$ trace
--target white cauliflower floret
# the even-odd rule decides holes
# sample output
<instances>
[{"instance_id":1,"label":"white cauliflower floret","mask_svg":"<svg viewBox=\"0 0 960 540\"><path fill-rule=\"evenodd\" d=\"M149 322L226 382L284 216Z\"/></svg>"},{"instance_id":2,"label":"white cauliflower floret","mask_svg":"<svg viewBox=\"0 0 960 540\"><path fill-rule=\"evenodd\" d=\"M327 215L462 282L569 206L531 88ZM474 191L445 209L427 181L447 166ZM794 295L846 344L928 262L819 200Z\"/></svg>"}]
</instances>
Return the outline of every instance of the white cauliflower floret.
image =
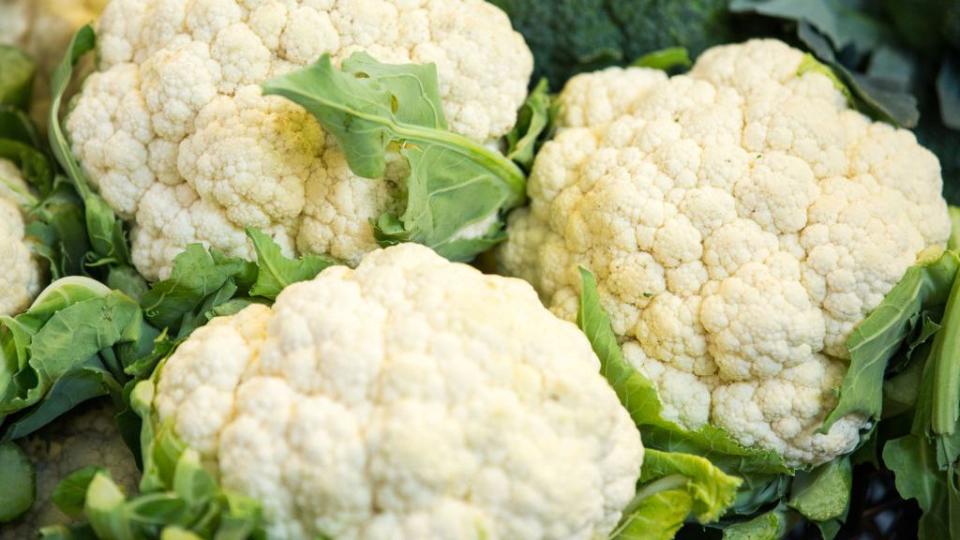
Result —
<instances>
[{"instance_id":1,"label":"white cauliflower floret","mask_svg":"<svg viewBox=\"0 0 960 540\"><path fill-rule=\"evenodd\" d=\"M281 294L272 308L256 304L233 316L219 318L192 334L160 371L154 403L160 421L172 421L177 434L217 472L224 487L254 497L264 504L271 538L315 538L322 532L338 539L410 538L427 539L592 539L604 536L617 524L622 509L633 496L643 454L638 431L599 371L599 362L585 337L570 323L558 319L541 305L532 287L519 280L483 274L467 265L450 263L423 246L404 244L369 254L356 269L330 267L312 281L292 285Z\"/></svg>"},{"instance_id":2,"label":"white cauliflower floret","mask_svg":"<svg viewBox=\"0 0 960 540\"><path fill-rule=\"evenodd\" d=\"M852 109L826 76L811 71L797 75L804 54L776 40L758 40L706 50L689 74L670 78L636 67L575 76L561 94L560 130L538 155L529 183L530 206L510 217L509 240L500 250L500 262L509 273L530 280L553 311L570 320L575 317L581 264L596 273L600 295L630 362L657 384L667 417L691 429L710 422L724 427L742 443L776 449L792 464L823 462L852 449L865 419L853 416L839 420L827 434L816 433L834 404L848 354L844 344L851 331L876 307L926 247L944 244L950 229L938 160L907 132L873 121Z\"/></svg>"},{"instance_id":3,"label":"white cauliflower floret","mask_svg":"<svg viewBox=\"0 0 960 540\"><path fill-rule=\"evenodd\" d=\"M37 537L39 529L45 526L70 523L72 519L57 508L51 498L56 487L65 477L79 469L90 466L105 467L113 480L127 493L135 493L140 475L132 454L118 433L112 409L108 403L96 403L61 418L36 433L18 442L36 468L36 499L30 511L15 522L0 528L0 540L23 540Z\"/></svg>"},{"instance_id":4,"label":"white cauliflower floret","mask_svg":"<svg viewBox=\"0 0 960 540\"><path fill-rule=\"evenodd\" d=\"M386 63L436 63L439 74L440 95L451 129L479 142L493 141L512 129L532 71L532 56L520 35L513 31L504 12L481 0L333 0L328 2L277 0L254 2L235 0L113 0L99 21L99 71L88 78L67 123L75 152L104 198L124 218L133 220L132 257L139 271L151 280L168 276L174 256L194 241L250 259L255 253L242 234L251 225L271 234L289 252L326 253L353 264L376 247L372 222L385 211L395 210L403 193L397 184L405 171L401 165L388 168L386 180L361 179L351 172L340 149L308 112L281 97L262 97L260 83L306 65L328 52L337 64L361 50Z\"/></svg>"},{"instance_id":5,"label":"white cauliflower floret","mask_svg":"<svg viewBox=\"0 0 960 540\"><path fill-rule=\"evenodd\" d=\"M26 239L26 225L22 209L25 195L29 197L29 189L17 166L8 160L0 159L0 260L4 261L5 267L0 276L0 315L15 315L26 309L42 287L43 273L42 268L38 260L34 258Z\"/></svg>"}]
</instances>

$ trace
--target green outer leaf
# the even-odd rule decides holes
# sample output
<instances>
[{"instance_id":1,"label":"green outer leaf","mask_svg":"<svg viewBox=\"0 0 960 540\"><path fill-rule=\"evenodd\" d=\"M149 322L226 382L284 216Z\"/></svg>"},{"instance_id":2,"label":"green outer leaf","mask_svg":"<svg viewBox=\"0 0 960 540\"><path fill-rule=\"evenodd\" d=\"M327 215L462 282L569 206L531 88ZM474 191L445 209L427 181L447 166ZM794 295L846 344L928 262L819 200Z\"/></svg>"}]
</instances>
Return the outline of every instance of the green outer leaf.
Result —
<instances>
[{"instance_id":1,"label":"green outer leaf","mask_svg":"<svg viewBox=\"0 0 960 540\"><path fill-rule=\"evenodd\" d=\"M556 104L549 94L549 87L547 79L541 79L531 92L518 112L518 117L515 126L505 137L508 145L507 158L515 162L527 172L531 169L539 144L543 138L549 138L552 134L553 122L557 113Z\"/></svg>"},{"instance_id":2,"label":"green outer leaf","mask_svg":"<svg viewBox=\"0 0 960 540\"><path fill-rule=\"evenodd\" d=\"M88 485L84 506L84 513L90 521L90 525L99 537L114 540L132 540L137 538L131 525L125 518L123 505L125 501L124 494L120 489L110 478L106 471L97 471Z\"/></svg>"},{"instance_id":3,"label":"green outer leaf","mask_svg":"<svg viewBox=\"0 0 960 540\"><path fill-rule=\"evenodd\" d=\"M951 234L948 240L947 249L955 251L960 250L960 207L954 206L950 206L948 209L949 214L952 225L951 230Z\"/></svg>"},{"instance_id":4,"label":"green outer leaf","mask_svg":"<svg viewBox=\"0 0 960 540\"><path fill-rule=\"evenodd\" d=\"M852 486L852 470L850 461L848 457L842 457L824 464L809 472L802 472L798 474L791 489L791 495L787 504L812 521L822 522L839 518L845 516L848 508Z\"/></svg>"},{"instance_id":5,"label":"green outer leaf","mask_svg":"<svg viewBox=\"0 0 960 540\"><path fill-rule=\"evenodd\" d=\"M17 445L8 442L0 444L0 498L0 523L11 521L25 512L32 506L35 495L35 479L33 466Z\"/></svg>"},{"instance_id":6,"label":"green outer leaf","mask_svg":"<svg viewBox=\"0 0 960 540\"><path fill-rule=\"evenodd\" d=\"M257 262L259 269L256 281L250 291L251 296L259 296L273 300L285 288L293 283L313 279L324 269L337 263L329 257L318 255L306 255L298 259L288 259L283 255L279 246L267 235L254 229L247 229L247 234L254 246L257 256Z\"/></svg>"},{"instance_id":7,"label":"green outer leaf","mask_svg":"<svg viewBox=\"0 0 960 540\"><path fill-rule=\"evenodd\" d=\"M52 500L61 511L72 517L78 517L82 515L85 504L88 487L97 474L106 471L102 467L94 466L88 466L72 472L57 485L52 494Z\"/></svg>"},{"instance_id":8,"label":"green outer leaf","mask_svg":"<svg viewBox=\"0 0 960 540\"><path fill-rule=\"evenodd\" d=\"M670 47L648 53L635 60L631 65L634 67L643 67L668 71L679 68L689 68L692 64L688 50L684 47Z\"/></svg>"},{"instance_id":9,"label":"green outer leaf","mask_svg":"<svg viewBox=\"0 0 960 540\"><path fill-rule=\"evenodd\" d=\"M950 513L947 494L947 475L939 469L937 462L936 449L924 436L912 434L886 442L882 453L884 464L895 473L895 483L897 490L904 499L916 499L923 512L919 525L919 538L933 540L944 538L944 533L950 530Z\"/></svg>"},{"instance_id":10,"label":"green outer leaf","mask_svg":"<svg viewBox=\"0 0 960 540\"><path fill-rule=\"evenodd\" d=\"M687 490L674 488L656 492L638 501L628 509L623 522L609 535L612 540L672 540L676 534L683 525L692 505L691 496Z\"/></svg>"},{"instance_id":11,"label":"green outer leaf","mask_svg":"<svg viewBox=\"0 0 960 540\"><path fill-rule=\"evenodd\" d=\"M22 109L28 109L34 77L36 73L36 63L23 52L14 46L0 44L0 104L7 104Z\"/></svg>"},{"instance_id":12,"label":"green outer leaf","mask_svg":"<svg viewBox=\"0 0 960 540\"><path fill-rule=\"evenodd\" d=\"M13 162L18 168L25 181L42 195L46 195L52 191L54 176L53 168L46 155L33 146L23 142L6 139L0 139L0 157ZM11 191L18 192L20 205L29 211L39 205L40 201L31 193L21 191L15 188L13 184L0 178L1 182Z\"/></svg>"},{"instance_id":13,"label":"green outer leaf","mask_svg":"<svg viewBox=\"0 0 960 540\"><path fill-rule=\"evenodd\" d=\"M880 417L883 397L882 392L884 376L888 362L898 350L916 322L922 310L945 303L960 264L960 260L956 253L948 251L935 261L911 267L900 281L887 295L880 304L851 334L846 342L850 355L850 366L841 386L837 405L827 417L821 429L824 433L839 419L850 414L859 414L876 419Z\"/></svg>"},{"instance_id":14,"label":"green outer leaf","mask_svg":"<svg viewBox=\"0 0 960 540\"><path fill-rule=\"evenodd\" d=\"M960 279L955 279L940 324L941 330L934 336L931 353L927 363L932 362L934 367L931 398L933 405L930 421L930 431L937 435L951 435L955 433L960 413ZM953 456L948 460L953 461L957 458Z\"/></svg>"},{"instance_id":15,"label":"green outer leaf","mask_svg":"<svg viewBox=\"0 0 960 540\"><path fill-rule=\"evenodd\" d=\"M668 477L681 477L685 483L685 488L690 495L690 511L700 523L705 524L717 520L733 502L738 488L743 481L739 478L727 475L706 459L696 455L671 452L664 452L650 448L646 448L640 481L642 491L644 485Z\"/></svg>"},{"instance_id":16,"label":"green outer leaf","mask_svg":"<svg viewBox=\"0 0 960 540\"><path fill-rule=\"evenodd\" d=\"M71 81L75 64L80 58L94 49L96 38L93 28L88 25L79 29L70 42L64 58L53 73L51 85L52 100L48 120L49 142L52 152L63 169L67 174L83 200L85 208L86 227L95 259L91 263L95 265L110 263L122 265L130 265L130 254L123 222L116 215L103 198L93 191L83 170L72 153L59 116L64 95Z\"/></svg>"},{"instance_id":17,"label":"green outer leaf","mask_svg":"<svg viewBox=\"0 0 960 540\"><path fill-rule=\"evenodd\" d=\"M696 430L686 430L662 417L662 406L653 383L630 365L624 358L608 318L601 305L594 276L588 270L581 268L581 300L577 318L578 324L589 340L601 363L601 371L641 431L646 447L698 455L708 459L725 472L738 475L747 473L776 474L789 472L783 461L782 457L771 451L743 447L722 429L709 425Z\"/></svg>"},{"instance_id":18,"label":"green outer leaf","mask_svg":"<svg viewBox=\"0 0 960 540\"><path fill-rule=\"evenodd\" d=\"M385 174L388 153L397 152L407 160L410 172L404 182L406 201L402 215L385 214L377 220L377 240L386 245L409 241L425 244L444 256L456 260L467 260L503 237L499 220L494 220L486 230L465 237L465 228L498 217L501 212L519 205L525 198L525 178L518 166L502 155L447 129L439 97L436 69L433 65L388 65L377 62L367 54L358 52L343 62L341 71L334 68L327 54L311 66L267 82L263 86L264 94L282 96L304 107L318 119L325 129L336 137L353 172L363 178L382 179Z\"/></svg>"},{"instance_id":19,"label":"green outer leaf","mask_svg":"<svg viewBox=\"0 0 960 540\"><path fill-rule=\"evenodd\" d=\"M786 521L783 514L779 511L775 510L760 515L755 518L745 522L734 524L724 529L723 536L723 540L776 540L782 537L785 531Z\"/></svg>"}]
</instances>

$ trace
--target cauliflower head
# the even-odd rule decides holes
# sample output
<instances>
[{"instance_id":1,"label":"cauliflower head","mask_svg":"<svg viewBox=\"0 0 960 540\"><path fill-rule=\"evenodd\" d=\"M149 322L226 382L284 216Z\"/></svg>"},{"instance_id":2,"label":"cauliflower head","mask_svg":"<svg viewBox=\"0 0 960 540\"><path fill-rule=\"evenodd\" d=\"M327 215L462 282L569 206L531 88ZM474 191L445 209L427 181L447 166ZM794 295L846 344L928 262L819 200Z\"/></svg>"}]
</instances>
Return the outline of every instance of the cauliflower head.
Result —
<instances>
[{"instance_id":1,"label":"cauliflower head","mask_svg":"<svg viewBox=\"0 0 960 540\"><path fill-rule=\"evenodd\" d=\"M255 304L235 315L216 319L194 333L161 368L153 403L160 422L172 422L175 432L218 473L224 487L258 499L264 505L272 538L314 538L323 533L339 539L409 538L462 540L467 538L590 539L603 536L617 524L621 510L632 497L644 453L638 431L599 371L599 361L578 328L545 310L531 286L521 280L485 275L470 266L449 262L421 245L404 244L370 253L355 270L344 266L330 267L313 280L287 287L272 308Z\"/></svg>"},{"instance_id":2,"label":"cauliflower head","mask_svg":"<svg viewBox=\"0 0 960 540\"><path fill-rule=\"evenodd\" d=\"M873 121L849 107L843 95L824 74L803 69L805 54L776 40L756 40L707 50L687 75L671 77L645 68L613 69L574 77L561 94L561 129L537 157L528 187L531 206L510 216L508 243L498 253L505 271L531 281L553 311L567 319L575 318L580 264L596 273L600 295L629 361L655 383L669 418L691 429L709 422L725 428L743 444L775 449L793 464L822 462L853 449L864 418L845 417L824 434L816 432L836 401L835 393L846 370L845 338L883 299L925 247L944 244L950 231L938 160L907 131Z\"/></svg>"},{"instance_id":3,"label":"cauliflower head","mask_svg":"<svg viewBox=\"0 0 960 540\"><path fill-rule=\"evenodd\" d=\"M6 525L0 531L0 540L20 540L37 537L39 529L45 526L71 523L71 518L60 511L52 500L52 494L61 481L76 470L89 466L104 467L109 471L112 479L127 493L135 493L140 475L132 454L120 437L109 402L101 401L49 424L39 432L20 441L23 450L34 464L36 472L36 501L29 512L12 524Z\"/></svg>"},{"instance_id":4,"label":"cauliflower head","mask_svg":"<svg viewBox=\"0 0 960 540\"><path fill-rule=\"evenodd\" d=\"M251 258L255 255L243 229L253 226L271 235L288 252L325 253L352 264L376 247L371 221L398 204L405 166L389 167L385 181L355 177L335 141L306 110L277 96L263 96L258 84L307 65L327 52L337 64L359 50L387 63L435 63L439 72L441 97L451 129L479 142L492 141L511 130L532 70L532 55L503 12L481 0L196 0L113 0L99 21L99 71L88 78L67 123L75 152L103 196L122 217L133 220L132 255L137 269L151 280L169 275L173 259L187 244L200 242L234 256Z\"/></svg>"},{"instance_id":5,"label":"cauliflower head","mask_svg":"<svg viewBox=\"0 0 960 540\"><path fill-rule=\"evenodd\" d=\"M0 315L15 315L26 309L42 287L43 270L38 260L34 258L26 237L26 224L22 211L23 197L29 193L29 189L18 168L13 162L0 158L0 260L4 261L5 269L0 275Z\"/></svg>"}]
</instances>

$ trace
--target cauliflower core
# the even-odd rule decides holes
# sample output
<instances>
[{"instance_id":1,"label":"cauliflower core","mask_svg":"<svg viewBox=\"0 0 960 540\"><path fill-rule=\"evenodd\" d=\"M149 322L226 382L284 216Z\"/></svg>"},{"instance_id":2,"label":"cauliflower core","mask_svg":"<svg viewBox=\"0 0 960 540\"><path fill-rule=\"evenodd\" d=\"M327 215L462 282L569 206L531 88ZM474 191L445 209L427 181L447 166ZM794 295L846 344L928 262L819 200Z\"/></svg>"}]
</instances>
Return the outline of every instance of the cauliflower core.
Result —
<instances>
[{"instance_id":1,"label":"cauliflower core","mask_svg":"<svg viewBox=\"0 0 960 540\"><path fill-rule=\"evenodd\" d=\"M563 318L575 318L580 264L597 274L600 294L629 360L655 382L669 418L692 429L708 422L724 427L743 444L776 449L792 463L819 463L854 448L863 418L845 417L826 434L817 434L845 372L845 339L915 262L919 251L947 240L950 229L938 160L908 132L874 121L853 110L826 76L813 72L797 75L804 53L771 39L713 48L703 54L689 74L670 78L657 70L617 68L573 78L561 94L561 131L538 155L529 184L531 207L511 215L508 243L499 252L504 269L533 283L549 306Z\"/></svg>"},{"instance_id":2,"label":"cauliflower core","mask_svg":"<svg viewBox=\"0 0 960 540\"><path fill-rule=\"evenodd\" d=\"M639 433L598 370L600 365L585 337L570 323L558 319L542 306L531 286L519 280L483 274L467 265L450 263L421 245L406 244L370 253L356 270L334 266L312 281L289 286L271 308L255 304L234 316L219 318L192 334L160 371L154 403L160 421L172 421L177 434L219 472L222 485L263 502L274 539L316 538L321 532L338 539L591 539L605 536L618 523L621 510L633 496L643 454Z\"/></svg>"},{"instance_id":3,"label":"cauliflower core","mask_svg":"<svg viewBox=\"0 0 960 540\"><path fill-rule=\"evenodd\" d=\"M441 98L452 130L484 143L511 130L532 70L532 55L503 12L481 0L112 0L99 22L99 71L89 78L67 122L74 150L105 199L121 215L135 222L132 237L133 260L139 271L151 280L168 276L174 257L189 243L201 242L235 256L254 257L243 228L253 226L273 236L288 252L322 252L352 263L376 247L371 220L398 204L403 167L393 167L386 181L363 179L352 174L341 150L308 112L281 97L262 97L259 84L301 67L329 52L336 64L360 50L388 63L436 63L439 73Z\"/></svg>"},{"instance_id":4,"label":"cauliflower core","mask_svg":"<svg viewBox=\"0 0 960 540\"><path fill-rule=\"evenodd\" d=\"M124 443L118 431L109 402L99 402L81 412L75 412L58 420L19 442L36 468L37 493L34 505L27 514L11 524L0 527L0 540L21 540L37 538L40 527L69 523L73 520L58 509L52 500L52 495L57 486L66 476L83 467L94 466L106 468L115 482L127 493L135 493L140 475L132 454Z\"/></svg>"},{"instance_id":5,"label":"cauliflower core","mask_svg":"<svg viewBox=\"0 0 960 540\"><path fill-rule=\"evenodd\" d=\"M25 221L21 209L21 195L30 191L17 166L8 160L0 159L0 261L4 261L5 269L0 274L0 315L16 315L26 309L32 300L40 291L43 272L39 263L33 256L25 237Z\"/></svg>"}]
</instances>

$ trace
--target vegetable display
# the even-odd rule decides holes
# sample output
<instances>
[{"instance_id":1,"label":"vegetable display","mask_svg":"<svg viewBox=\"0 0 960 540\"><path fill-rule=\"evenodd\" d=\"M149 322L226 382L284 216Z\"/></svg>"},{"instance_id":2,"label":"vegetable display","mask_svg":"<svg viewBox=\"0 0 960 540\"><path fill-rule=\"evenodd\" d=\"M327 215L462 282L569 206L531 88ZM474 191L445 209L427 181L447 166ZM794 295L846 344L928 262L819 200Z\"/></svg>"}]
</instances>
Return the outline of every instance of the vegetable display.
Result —
<instances>
[{"instance_id":1,"label":"vegetable display","mask_svg":"<svg viewBox=\"0 0 960 540\"><path fill-rule=\"evenodd\" d=\"M960 8L943 1L723 0L0 0L0 256L7 265L0 277L0 539L113 540L498 540L774 540L879 538L960 539L960 216L956 144L960 139Z\"/></svg>"}]
</instances>

